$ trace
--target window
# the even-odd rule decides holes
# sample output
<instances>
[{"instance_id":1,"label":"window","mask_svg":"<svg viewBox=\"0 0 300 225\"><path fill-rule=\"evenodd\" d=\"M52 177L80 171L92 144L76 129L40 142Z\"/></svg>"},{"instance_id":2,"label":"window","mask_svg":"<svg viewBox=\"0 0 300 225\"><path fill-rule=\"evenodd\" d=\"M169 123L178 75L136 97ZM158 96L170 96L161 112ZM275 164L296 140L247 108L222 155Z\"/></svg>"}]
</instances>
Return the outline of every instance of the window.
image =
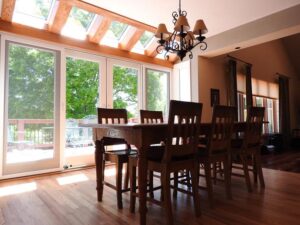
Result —
<instances>
[{"instance_id":1,"label":"window","mask_svg":"<svg viewBox=\"0 0 300 225\"><path fill-rule=\"evenodd\" d=\"M89 12L78 8L77 7L73 7L71 11L67 21L61 32L64 35L79 39L85 39L86 37L87 31L95 17L95 14Z\"/></svg>"},{"instance_id":2,"label":"window","mask_svg":"<svg viewBox=\"0 0 300 225\"><path fill-rule=\"evenodd\" d=\"M47 21L54 2L53 0L16 0L14 12L12 20L13 22L20 23L25 25L32 26L38 28L44 28L45 24Z\"/></svg>"},{"instance_id":3,"label":"window","mask_svg":"<svg viewBox=\"0 0 300 225\"><path fill-rule=\"evenodd\" d=\"M99 105L99 72L100 64L95 61L91 61L87 59L79 59L71 57L66 57L66 111L65 134L65 163L68 165L93 164L93 158L88 160L87 155L93 156L94 150L94 145L92 135L92 129L80 126L81 123L97 123L97 108Z\"/></svg>"},{"instance_id":4,"label":"window","mask_svg":"<svg viewBox=\"0 0 300 225\"><path fill-rule=\"evenodd\" d=\"M121 39L128 28L129 26L126 24L120 22L114 21L113 21L110 26L110 27L107 31L100 44L107 45L113 47L118 47L118 44Z\"/></svg>"},{"instance_id":5,"label":"window","mask_svg":"<svg viewBox=\"0 0 300 225\"><path fill-rule=\"evenodd\" d=\"M146 109L149 110L159 111L163 111L163 114L166 115L168 107L169 91L168 85L169 73L167 72L156 70L150 69L146 69L145 79L146 85Z\"/></svg>"},{"instance_id":6,"label":"window","mask_svg":"<svg viewBox=\"0 0 300 225\"><path fill-rule=\"evenodd\" d=\"M263 97L253 96L253 105L256 106L261 107L265 107L265 116L264 120L268 122L269 123L264 124L263 128L263 132L266 133L275 133L279 132L279 101L280 100L266 97Z\"/></svg>"},{"instance_id":7,"label":"window","mask_svg":"<svg viewBox=\"0 0 300 225\"><path fill-rule=\"evenodd\" d=\"M139 40L132 49L131 51L136 53L143 54L144 54L144 52L147 47L154 39L154 34L151 32L145 31Z\"/></svg>"},{"instance_id":8,"label":"window","mask_svg":"<svg viewBox=\"0 0 300 225\"><path fill-rule=\"evenodd\" d=\"M138 116L138 70L134 68L127 67L119 65L113 65L113 108L123 108L127 109L129 119L130 118L137 118Z\"/></svg>"},{"instance_id":9,"label":"window","mask_svg":"<svg viewBox=\"0 0 300 225\"><path fill-rule=\"evenodd\" d=\"M238 92L238 121L246 121L247 115L247 110L246 95L244 93L240 92Z\"/></svg>"}]
</instances>

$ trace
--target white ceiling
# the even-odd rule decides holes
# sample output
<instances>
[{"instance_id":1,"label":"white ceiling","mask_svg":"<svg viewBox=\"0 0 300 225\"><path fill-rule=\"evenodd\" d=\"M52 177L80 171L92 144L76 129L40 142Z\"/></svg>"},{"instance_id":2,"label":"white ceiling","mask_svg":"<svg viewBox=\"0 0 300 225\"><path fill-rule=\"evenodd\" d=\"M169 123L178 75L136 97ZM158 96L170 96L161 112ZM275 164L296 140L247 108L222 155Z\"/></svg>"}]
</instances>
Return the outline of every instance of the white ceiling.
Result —
<instances>
[{"instance_id":1,"label":"white ceiling","mask_svg":"<svg viewBox=\"0 0 300 225\"><path fill-rule=\"evenodd\" d=\"M182 9L186 10L188 14L188 20L192 29L197 19L204 19L209 31L207 36L211 36L225 31L266 16L280 11L296 5L300 4L300 0L218 0L209 0L205 1L201 0L182 0ZM173 11L178 9L178 0L98 0L83 0L85 1L98 6L139 21L156 27L160 23L166 23L170 32L172 30L172 19L171 15Z\"/></svg>"}]
</instances>

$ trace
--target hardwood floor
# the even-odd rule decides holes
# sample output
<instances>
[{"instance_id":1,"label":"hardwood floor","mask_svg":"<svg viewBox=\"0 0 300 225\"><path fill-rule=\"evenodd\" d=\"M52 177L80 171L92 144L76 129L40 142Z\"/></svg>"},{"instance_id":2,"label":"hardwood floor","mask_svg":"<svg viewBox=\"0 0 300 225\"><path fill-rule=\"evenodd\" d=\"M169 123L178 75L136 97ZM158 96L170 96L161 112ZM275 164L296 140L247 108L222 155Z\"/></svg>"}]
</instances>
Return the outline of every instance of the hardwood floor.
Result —
<instances>
[{"instance_id":1,"label":"hardwood floor","mask_svg":"<svg viewBox=\"0 0 300 225\"><path fill-rule=\"evenodd\" d=\"M287 171L300 173L300 149L295 149L293 150L289 150L278 153L276 153L265 155L262 156L262 163L264 168L276 169L277 170Z\"/></svg>"},{"instance_id":2,"label":"hardwood floor","mask_svg":"<svg viewBox=\"0 0 300 225\"><path fill-rule=\"evenodd\" d=\"M1 181L0 186L0 224L11 225L88 225L102 224L109 225L115 224L134 225L138 224L138 213L133 214L129 213L129 193L123 195L124 210L118 210L115 191L105 186L102 204L98 203L95 188L95 168L55 175L37 177L11 181ZM195 218L193 208L192 197L178 193L177 200L173 198L174 218L175 224L179 225L204 224L214 224L218 225L227 224L233 225L250 224L299 224L300 214L300 174L274 170L264 169L266 187L265 191L256 186L253 193L248 193L243 179L234 177L232 183L233 200L227 200L223 184L219 182L214 187L215 208L210 210L206 191L200 190L202 215L200 218ZM164 224L165 213L159 206L148 204L147 221L149 225ZM112 178L113 171L108 170ZM155 193L156 197L160 198L159 193Z\"/></svg>"}]
</instances>

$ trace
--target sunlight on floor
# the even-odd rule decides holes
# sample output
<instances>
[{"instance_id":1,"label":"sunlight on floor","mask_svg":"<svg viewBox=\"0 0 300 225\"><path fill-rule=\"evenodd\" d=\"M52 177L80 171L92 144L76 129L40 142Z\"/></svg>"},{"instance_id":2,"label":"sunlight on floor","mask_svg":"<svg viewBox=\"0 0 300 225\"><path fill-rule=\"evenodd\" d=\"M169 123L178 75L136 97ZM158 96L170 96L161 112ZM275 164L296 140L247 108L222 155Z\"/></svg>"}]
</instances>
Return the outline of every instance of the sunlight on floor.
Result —
<instances>
[{"instance_id":1,"label":"sunlight on floor","mask_svg":"<svg viewBox=\"0 0 300 225\"><path fill-rule=\"evenodd\" d=\"M111 176L115 176L116 174L116 170L113 166L112 169L110 166L109 168L105 168L105 174L104 172L105 176L109 176L107 177ZM123 174L125 174L125 170L123 168L122 173Z\"/></svg>"},{"instance_id":2,"label":"sunlight on floor","mask_svg":"<svg viewBox=\"0 0 300 225\"><path fill-rule=\"evenodd\" d=\"M60 186L61 185L65 185L69 184L82 182L87 181L90 179L85 175L83 174L79 174L75 175L62 177L56 179Z\"/></svg>"},{"instance_id":3,"label":"sunlight on floor","mask_svg":"<svg viewBox=\"0 0 300 225\"><path fill-rule=\"evenodd\" d=\"M32 183L27 183L15 185L3 187L0 188L0 197L5 196L13 195L28 192L33 191L37 189L37 187L36 182L30 182Z\"/></svg>"}]
</instances>

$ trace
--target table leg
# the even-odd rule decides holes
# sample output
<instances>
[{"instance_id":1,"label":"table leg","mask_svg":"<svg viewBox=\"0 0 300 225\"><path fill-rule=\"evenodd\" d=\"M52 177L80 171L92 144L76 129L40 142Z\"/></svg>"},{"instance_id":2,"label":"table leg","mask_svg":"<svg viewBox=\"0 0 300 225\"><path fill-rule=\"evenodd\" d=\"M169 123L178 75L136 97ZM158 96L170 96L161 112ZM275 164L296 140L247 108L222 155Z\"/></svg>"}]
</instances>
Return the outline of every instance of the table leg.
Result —
<instances>
[{"instance_id":1,"label":"table leg","mask_svg":"<svg viewBox=\"0 0 300 225\"><path fill-rule=\"evenodd\" d=\"M96 173L96 183L97 197L98 201L102 201L103 191L103 175L104 177L103 170L103 157L102 146L102 142L99 140L97 140L95 144L95 155Z\"/></svg>"},{"instance_id":2,"label":"table leg","mask_svg":"<svg viewBox=\"0 0 300 225\"><path fill-rule=\"evenodd\" d=\"M146 149L145 147L141 147L138 152L139 152L138 161L138 177L139 197L139 203L140 221L140 225L146 225L146 214L147 210L146 206L147 188L147 164L146 153Z\"/></svg>"}]
</instances>

